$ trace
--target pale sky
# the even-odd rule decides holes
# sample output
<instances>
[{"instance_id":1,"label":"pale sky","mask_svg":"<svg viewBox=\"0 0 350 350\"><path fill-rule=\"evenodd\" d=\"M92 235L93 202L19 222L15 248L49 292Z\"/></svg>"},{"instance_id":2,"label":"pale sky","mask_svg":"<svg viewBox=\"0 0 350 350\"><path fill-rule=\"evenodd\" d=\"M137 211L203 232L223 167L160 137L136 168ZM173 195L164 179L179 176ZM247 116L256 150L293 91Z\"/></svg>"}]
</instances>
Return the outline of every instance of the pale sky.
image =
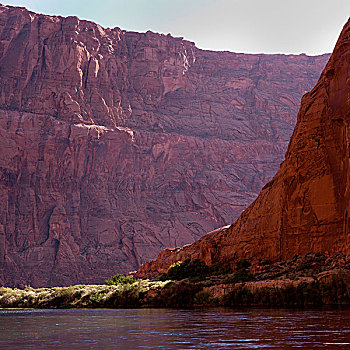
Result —
<instances>
[{"instance_id":1,"label":"pale sky","mask_svg":"<svg viewBox=\"0 0 350 350\"><path fill-rule=\"evenodd\" d=\"M98 23L104 27L119 27L123 29L143 32L150 30L175 36L181 36L196 43L197 47L205 49L250 53L305 53L311 55L320 54L332 51L340 32L350 15L350 0L197 0L37 0L5 1L5 5L24 6L30 10L41 13L66 16L75 15L82 19L87 19Z\"/></svg>"}]
</instances>

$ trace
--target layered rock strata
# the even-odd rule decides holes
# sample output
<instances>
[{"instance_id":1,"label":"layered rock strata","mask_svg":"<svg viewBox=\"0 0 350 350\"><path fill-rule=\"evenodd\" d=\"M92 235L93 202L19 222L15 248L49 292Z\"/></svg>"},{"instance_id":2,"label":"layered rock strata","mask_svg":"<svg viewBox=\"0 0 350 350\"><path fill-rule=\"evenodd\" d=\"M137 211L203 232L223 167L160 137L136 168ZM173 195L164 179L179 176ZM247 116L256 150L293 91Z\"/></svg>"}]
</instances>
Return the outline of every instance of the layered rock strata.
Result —
<instances>
[{"instance_id":1,"label":"layered rock strata","mask_svg":"<svg viewBox=\"0 0 350 350\"><path fill-rule=\"evenodd\" d=\"M329 56L310 57L303 55L250 55L200 50L191 42L168 35L129 32L116 28L104 28L94 23L73 17L68 18L39 15L21 8L0 5L0 284L15 286L29 284L35 286L101 282L113 274L127 272L154 258L161 249L191 243L207 232L231 222L256 196L278 167L293 127L301 95L315 84Z\"/></svg>"},{"instance_id":2,"label":"layered rock strata","mask_svg":"<svg viewBox=\"0 0 350 350\"><path fill-rule=\"evenodd\" d=\"M254 261L262 260L277 261L308 253L350 254L349 202L350 192L349 168L350 148L350 74L350 20L344 27L331 57L316 86L303 97L297 121L284 161L274 178L264 186L257 199L242 214L236 222L228 227L214 231L193 244L182 249L163 251L156 260L141 267L138 275L152 275L166 271L170 264L178 260L189 258L198 258L209 264L216 262L232 263L238 259L244 258Z\"/></svg>"}]
</instances>

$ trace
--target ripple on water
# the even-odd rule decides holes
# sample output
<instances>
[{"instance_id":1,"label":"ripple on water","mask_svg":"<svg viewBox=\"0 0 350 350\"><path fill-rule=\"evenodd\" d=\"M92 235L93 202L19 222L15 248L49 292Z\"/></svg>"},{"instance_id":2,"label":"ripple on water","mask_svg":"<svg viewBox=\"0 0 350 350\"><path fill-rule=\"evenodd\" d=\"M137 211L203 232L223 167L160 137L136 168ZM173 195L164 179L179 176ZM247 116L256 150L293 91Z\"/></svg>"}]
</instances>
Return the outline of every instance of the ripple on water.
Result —
<instances>
[{"instance_id":1,"label":"ripple on water","mask_svg":"<svg viewBox=\"0 0 350 350\"><path fill-rule=\"evenodd\" d=\"M29 349L68 348L82 349L86 348L127 349L235 349L274 348L278 349L301 348L305 349L342 348L350 346L350 310L275 310L253 309L242 310L222 309L184 310L150 309L94 310L17 310L0 310L0 349L15 349L24 347Z\"/></svg>"}]
</instances>

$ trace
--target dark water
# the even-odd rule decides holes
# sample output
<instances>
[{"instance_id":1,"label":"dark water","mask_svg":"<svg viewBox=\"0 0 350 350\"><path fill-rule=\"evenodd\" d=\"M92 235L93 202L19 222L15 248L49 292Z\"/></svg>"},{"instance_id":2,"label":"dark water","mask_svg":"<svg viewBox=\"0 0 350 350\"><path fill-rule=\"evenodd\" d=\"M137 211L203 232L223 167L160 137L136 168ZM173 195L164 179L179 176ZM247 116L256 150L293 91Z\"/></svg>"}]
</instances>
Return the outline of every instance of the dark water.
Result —
<instances>
[{"instance_id":1,"label":"dark water","mask_svg":"<svg viewBox=\"0 0 350 350\"><path fill-rule=\"evenodd\" d=\"M350 309L336 310L289 310L251 309L243 310L221 309L187 310L160 309L76 310L0 310L0 349L49 349L53 348L70 349L262 349L350 349Z\"/></svg>"}]
</instances>

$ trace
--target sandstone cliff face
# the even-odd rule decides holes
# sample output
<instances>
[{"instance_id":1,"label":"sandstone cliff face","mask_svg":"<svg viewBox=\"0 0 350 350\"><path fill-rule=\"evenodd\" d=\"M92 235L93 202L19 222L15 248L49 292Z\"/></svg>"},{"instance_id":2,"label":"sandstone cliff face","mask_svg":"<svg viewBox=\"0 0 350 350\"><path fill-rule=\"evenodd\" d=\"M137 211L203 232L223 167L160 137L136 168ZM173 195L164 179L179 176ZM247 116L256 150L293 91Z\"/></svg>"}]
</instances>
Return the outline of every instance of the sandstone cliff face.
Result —
<instances>
[{"instance_id":1,"label":"sandstone cliff face","mask_svg":"<svg viewBox=\"0 0 350 350\"><path fill-rule=\"evenodd\" d=\"M333 53L315 88L303 97L296 126L287 151L285 159L275 177L263 188L255 202L231 226L212 232L193 244L180 250L167 250L162 252L156 261L143 265L140 270L139 275L155 274L165 271L173 261L188 258L199 258L210 264L215 261L229 262L233 263L235 259L245 258L255 261L260 259L274 261L287 259L299 254L323 252L333 255L350 253L349 204L350 195L349 186L350 106L349 102L350 86L349 74L350 70L350 20L344 27Z\"/></svg>"},{"instance_id":2,"label":"sandstone cliff face","mask_svg":"<svg viewBox=\"0 0 350 350\"><path fill-rule=\"evenodd\" d=\"M193 43L167 35L127 32L118 28L106 29L96 24L73 17L64 18L39 15L20 8L0 5L0 283L10 285L30 284L34 286L101 282L112 274L127 272L154 258L161 249L191 243L207 232L231 222L253 199L278 168L290 136L301 95L313 87L329 55L319 57L274 55L250 55L198 50Z\"/></svg>"}]
</instances>

